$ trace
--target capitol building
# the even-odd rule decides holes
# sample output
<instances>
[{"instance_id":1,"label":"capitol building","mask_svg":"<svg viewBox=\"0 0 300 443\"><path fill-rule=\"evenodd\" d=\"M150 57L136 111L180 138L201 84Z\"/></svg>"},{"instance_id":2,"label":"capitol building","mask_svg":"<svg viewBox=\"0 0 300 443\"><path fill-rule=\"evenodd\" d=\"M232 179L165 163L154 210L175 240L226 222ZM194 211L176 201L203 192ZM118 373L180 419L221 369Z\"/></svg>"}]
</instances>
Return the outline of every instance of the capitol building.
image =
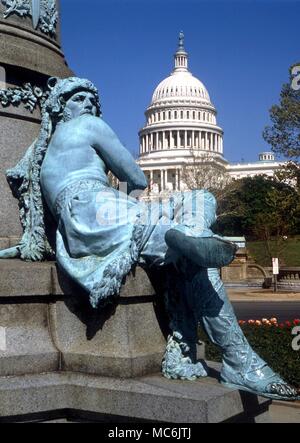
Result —
<instances>
[{"instance_id":1,"label":"capitol building","mask_svg":"<svg viewBox=\"0 0 300 443\"><path fill-rule=\"evenodd\" d=\"M184 47L184 35L180 32L178 49L174 57L174 71L158 85L153 94L151 102L145 113L146 123L139 133L140 146L138 163L147 177L150 189L152 193L187 189L182 173L185 166L195 164L195 156L203 161L208 159L220 168L225 171L233 178L241 178L260 174L273 175L275 170L281 166L275 161L274 154L270 152L261 153L257 162L237 164L231 164L224 158L223 141L223 130L217 123L217 111L204 84L189 71L188 60L188 55Z\"/></svg>"}]
</instances>

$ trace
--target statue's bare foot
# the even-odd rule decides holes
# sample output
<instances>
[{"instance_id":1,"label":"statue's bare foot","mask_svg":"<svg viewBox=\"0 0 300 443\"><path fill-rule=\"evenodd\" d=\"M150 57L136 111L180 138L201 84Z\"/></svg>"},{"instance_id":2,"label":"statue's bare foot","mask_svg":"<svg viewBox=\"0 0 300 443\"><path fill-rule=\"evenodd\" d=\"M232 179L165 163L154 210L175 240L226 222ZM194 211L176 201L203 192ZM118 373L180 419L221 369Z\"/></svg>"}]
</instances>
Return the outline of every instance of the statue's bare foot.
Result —
<instances>
[{"instance_id":1,"label":"statue's bare foot","mask_svg":"<svg viewBox=\"0 0 300 443\"><path fill-rule=\"evenodd\" d=\"M199 266L205 268L220 268L228 265L233 261L238 247L233 243L215 236L211 237L193 237L185 235L184 233L176 229L170 229L165 236L166 244L178 254L183 256L197 264Z\"/></svg>"},{"instance_id":2,"label":"statue's bare foot","mask_svg":"<svg viewBox=\"0 0 300 443\"><path fill-rule=\"evenodd\" d=\"M188 346L182 342L182 336L178 332L174 332L173 335L168 337L168 341L165 354L162 363L162 372L165 377L170 379L193 380L201 377L205 377L208 375L202 364L200 362L194 363L192 361L189 357L183 355L189 351Z\"/></svg>"},{"instance_id":3,"label":"statue's bare foot","mask_svg":"<svg viewBox=\"0 0 300 443\"><path fill-rule=\"evenodd\" d=\"M230 388L235 388L268 398L278 400L293 401L300 400L300 391L285 381L268 366L266 364L264 367L258 368L245 374L235 373L233 370L231 375L226 370L226 375L221 374L221 384Z\"/></svg>"}]
</instances>

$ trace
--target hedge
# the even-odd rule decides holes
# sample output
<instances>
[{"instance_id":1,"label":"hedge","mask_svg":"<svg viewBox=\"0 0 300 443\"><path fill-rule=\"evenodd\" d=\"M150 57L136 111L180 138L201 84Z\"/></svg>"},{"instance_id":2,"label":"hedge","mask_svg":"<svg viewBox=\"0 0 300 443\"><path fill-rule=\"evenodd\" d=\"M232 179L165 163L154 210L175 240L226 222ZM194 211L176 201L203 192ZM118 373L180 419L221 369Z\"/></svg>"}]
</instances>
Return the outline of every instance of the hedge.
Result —
<instances>
[{"instance_id":1,"label":"hedge","mask_svg":"<svg viewBox=\"0 0 300 443\"><path fill-rule=\"evenodd\" d=\"M300 350L294 350L292 347L292 342L295 337L292 333L292 327L300 324L300 320L299 319L279 325L276 323L270 324L270 322L266 323L260 321L250 320L250 324L247 322L240 322L240 326L253 349L278 373L288 382L298 388L300 388ZM206 334L200 328L199 333L199 339L205 343L205 356L207 360L221 362L221 354L218 348L210 342ZM299 339L297 344L300 344Z\"/></svg>"}]
</instances>

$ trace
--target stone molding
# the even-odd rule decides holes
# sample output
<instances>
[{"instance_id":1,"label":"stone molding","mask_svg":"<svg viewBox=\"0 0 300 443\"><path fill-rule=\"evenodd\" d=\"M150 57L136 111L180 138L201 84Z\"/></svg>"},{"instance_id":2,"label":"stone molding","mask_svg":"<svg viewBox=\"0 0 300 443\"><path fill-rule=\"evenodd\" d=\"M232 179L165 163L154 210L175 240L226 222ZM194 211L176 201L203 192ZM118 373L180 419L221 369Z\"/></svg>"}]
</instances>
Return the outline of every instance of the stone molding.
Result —
<instances>
[{"instance_id":1,"label":"stone molding","mask_svg":"<svg viewBox=\"0 0 300 443\"><path fill-rule=\"evenodd\" d=\"M61 49L59 44L55 41L51 40L29 30L17 24L7 23L1 23L0 19L0 33L9 34L20 38L28 40L43 46L46 48L56 52L62 57L65 57Z\"/></svg>"}]
</instances>

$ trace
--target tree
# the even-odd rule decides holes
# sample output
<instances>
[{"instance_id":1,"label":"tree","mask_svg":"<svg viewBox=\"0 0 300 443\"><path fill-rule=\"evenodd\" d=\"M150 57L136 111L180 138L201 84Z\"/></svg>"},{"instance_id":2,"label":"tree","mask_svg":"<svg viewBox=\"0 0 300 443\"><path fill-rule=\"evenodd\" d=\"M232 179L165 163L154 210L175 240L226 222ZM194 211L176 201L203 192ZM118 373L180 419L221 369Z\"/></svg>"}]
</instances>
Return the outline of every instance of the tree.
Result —
<instances>
[{"instance_id":1,"label":"tree","mask_svg":"<svg viewBox=\"0 0 300 443\"><path fill-rule=\"evenodd\" d=\"M270 264L271 258L275 256L280 258L286 246L286 236L297 233L300 223L300 217L299 196L294 188L274 178L265 176L256 176L254 177L248 177L237 181L234 191L223 202L223 212L231 214L230 216L220 217L217 226L218 232L224 235L246 235L248 239L259 240L263 242L266 257Z\"/></svg>"},{"instance_id":2,"label":"tree","mask_svg":"<svg viewBox=\"0 0 300 443\"><path fill-rule=\"evenodd\" d=\"M300 197L300 162L290 161L286 163L280 168L280 169L275 172L275 177L276 177L278 181L288 184L294 188Z\"/></svg>"},{"instance_id":3,"label":"tree","mask_svg":"<svg viewBox=\"0 0 300 443\"><path fill-rule=\"evenodd\" d=\"M300 69L295 71L295 69L300 64L290 67L290 84L284 84L280 96L280 104L272 106L270 110L270 116L272 125L265 128L263 135L265 141L271 145L273 152L284 156L291 159L297 159L300 155L300 88L295 83L295 72L300 72Z\"/></svg>"},{"instance_id":4,"label":"tree","mask_svg":"<svg viewBox=\"0 0 300 443\"><path fill-rule=\"evenodd\" d=\"M243 235L252 236L257 220L257 215L263 213L266 205L266 193L273 185L273 181L264 176L256 176L254 177L248 177L235 181L234 186L230 194L221 201L220 214L218 219L217 228L219 232L225 235Z\"/></svg>"},{"instance_id":5,"label":"tree","mask_svg":"<svg viewBox=\"0 0 300 443\"><path fill-rule=\"evenodd\" d=\"M297 197L291 188L285 187L281 188L277 186L272 186L266 193L265 207L262 211L256 214L256 219L252 229L253 234L255 237L263 242L265 249L265 254L271 264L272 257L277 257L282 259L282 255L287 246L287 237L294 232L297 227L299 216L299 211L297 212Z\"/></svg>"},{"instance_id":6,"label":"tree","mask_svg":"<svg viewBox=\"0 0 300 443\"><path fill-rule=\"evenodd\" d=\"M197 150L191 150L191 160L182 167L181 176L181 181L189 190L198 189L204 189L209 191L214 194L219 204L219 208L222 207L222 202L231 192L234 187L234 182L229 174L223 165L210 155Z\"/></svg>"}]
</instances>

